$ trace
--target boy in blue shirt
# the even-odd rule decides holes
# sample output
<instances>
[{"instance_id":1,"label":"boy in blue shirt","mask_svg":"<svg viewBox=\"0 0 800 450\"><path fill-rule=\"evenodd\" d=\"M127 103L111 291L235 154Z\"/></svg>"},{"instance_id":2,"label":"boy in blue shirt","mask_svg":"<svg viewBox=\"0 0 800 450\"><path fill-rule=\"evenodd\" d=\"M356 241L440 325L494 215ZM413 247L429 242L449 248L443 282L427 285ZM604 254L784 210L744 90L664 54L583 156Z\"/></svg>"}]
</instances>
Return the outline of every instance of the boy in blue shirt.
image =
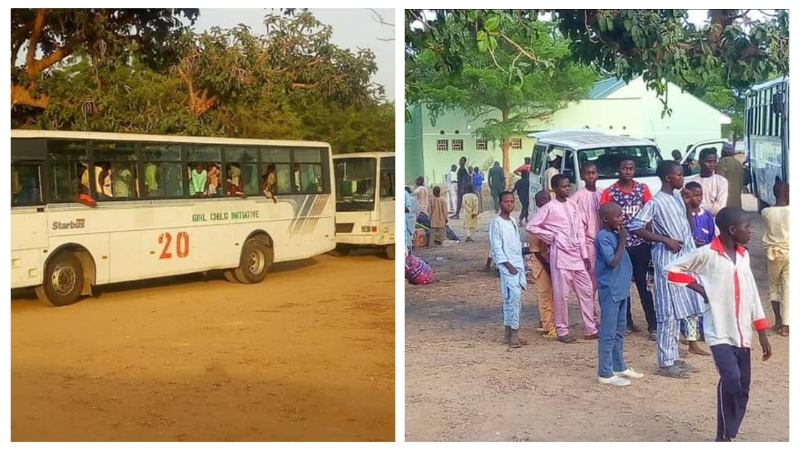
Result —
<instances>
[{"instance_id":1,"label":"boy in blue shirt","mask_svg":"<svg viewBox=\"0 0 800 450\"><path fill-rule=\"evenodd\" d=\"M627 325L627 303L632 279L632 264L625 247L627 233L623 223L622 208L615 203L609 202L602 205L599 210L602 226L595 239L596 257L596 274L601 315L600 321L598 345L598 383L619 386L628 386L631 379L643 378L643 375L626 366L623 356L623 338Z\"/></svg>"}]
</instances>

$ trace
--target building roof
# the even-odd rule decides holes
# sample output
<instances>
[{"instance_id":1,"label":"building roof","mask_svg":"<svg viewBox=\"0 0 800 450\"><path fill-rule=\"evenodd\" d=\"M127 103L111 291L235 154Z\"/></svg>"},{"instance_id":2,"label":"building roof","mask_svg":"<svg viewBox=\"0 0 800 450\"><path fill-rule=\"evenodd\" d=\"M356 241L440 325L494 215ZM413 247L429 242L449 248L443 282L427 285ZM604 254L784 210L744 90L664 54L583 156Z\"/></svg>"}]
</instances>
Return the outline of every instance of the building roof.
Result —
<instances>
[{"instance_id":1,"label":"building roof","mask_svg":"<svg viewBox=\"0 0 800 450\"><path fill-rule=\"evenodd\" d=\"M593 149L610 146L638 146L640 145L655 146L654 142L645 139L641 139L627 136L612 135L601 131L593 130L570 130L563 129L550 131L529 133L528 137L536 138L537 142L543 141L547 143L563 146L575 150Z\"/></svg>"},{"instance_id":2,"label":"building roof","mask_svg":"<svg viewBox=\"0 0 800 450\"><path fill-rule=\"evenodd\" d=\"M596 82L594 86L588 94L588 99L601 99L606 98L610 95L626 85L625 81L620 78L612 77Z\"/></svg>"}]
</instances>

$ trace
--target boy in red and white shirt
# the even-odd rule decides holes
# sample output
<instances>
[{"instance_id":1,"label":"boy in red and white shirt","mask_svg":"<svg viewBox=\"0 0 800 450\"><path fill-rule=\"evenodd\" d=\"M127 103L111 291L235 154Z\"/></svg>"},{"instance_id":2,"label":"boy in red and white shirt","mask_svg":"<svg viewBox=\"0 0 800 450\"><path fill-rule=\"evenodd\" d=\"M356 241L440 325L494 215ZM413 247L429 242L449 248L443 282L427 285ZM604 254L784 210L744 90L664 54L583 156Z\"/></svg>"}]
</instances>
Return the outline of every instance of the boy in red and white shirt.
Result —
<instances>
[{"instance_id":1,"label":"boy in red and white shirt","mask_svg":"<svg viewBox=\"0 0 800 450\"><path fill-rule=\"evenodd\" d=\"M744 211L739 208L722 208L715 217L720 234L708 245L700 248L668 265L664 270L668 282L685 286L701 295L704 300L703 322L706 341L709 345L720 376L717 392L717 441L731 441L738 433L748 403L751 374L750 349L753 335L752 328L756 329L762 351L762 361L767 361L771 356L771 347L766 334L769 325L762 307L755 280L751 270L749 254L745 247L750 237L750 223Z\"/></svg>"}]
</instances>

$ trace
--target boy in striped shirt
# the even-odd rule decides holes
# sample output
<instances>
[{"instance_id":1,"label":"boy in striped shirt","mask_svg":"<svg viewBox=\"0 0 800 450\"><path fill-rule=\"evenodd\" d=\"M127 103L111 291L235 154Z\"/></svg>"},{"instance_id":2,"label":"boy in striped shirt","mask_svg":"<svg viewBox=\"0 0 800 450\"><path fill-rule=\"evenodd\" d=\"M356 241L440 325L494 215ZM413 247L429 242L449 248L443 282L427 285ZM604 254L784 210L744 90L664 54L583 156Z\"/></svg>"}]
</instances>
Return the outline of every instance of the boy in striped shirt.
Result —
<instances>
[{"instance_id":1,"label":"boy in striped shirt","mask_svg":"<svg viewBox=\"0 0 800 450\"><path fill-rule=\"evenodd\" d=\"M739 208L724 208L716 215L716 223L720 233L710 244L676 260L663 269L668 283L685 286L699 294L704 299L704 332L720 376L717 391L717 441L730 441L736 437L746 410L749 394L751 373L750 356L752 329L756 329L762 352L762 361L766 361L772 356L771 347L766 334L769 325L765 316L755 280L750 267L749 253L745 247L750 238L750 223L744 211Z\"/></svg>"}]
</instances>

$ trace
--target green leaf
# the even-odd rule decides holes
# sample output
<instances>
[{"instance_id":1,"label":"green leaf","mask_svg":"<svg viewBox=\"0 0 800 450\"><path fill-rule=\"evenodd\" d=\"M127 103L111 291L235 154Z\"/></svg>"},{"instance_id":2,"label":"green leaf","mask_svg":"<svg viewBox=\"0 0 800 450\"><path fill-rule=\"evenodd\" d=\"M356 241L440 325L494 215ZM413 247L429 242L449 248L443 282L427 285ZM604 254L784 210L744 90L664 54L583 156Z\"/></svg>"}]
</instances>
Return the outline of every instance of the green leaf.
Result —
<instances>
[{"instance_id":1,"label":"green leaf","mask_svg":"<svg viewBox=\"0 0 800 450\"><path fill-rule=\"evenodd\" d=\"M493 31L497 30L500 24L501 20L500 16L499 15L495 15L490 17L489 17L484 24L484 28L488 31Z\"/></svg>"}]
</instances>

